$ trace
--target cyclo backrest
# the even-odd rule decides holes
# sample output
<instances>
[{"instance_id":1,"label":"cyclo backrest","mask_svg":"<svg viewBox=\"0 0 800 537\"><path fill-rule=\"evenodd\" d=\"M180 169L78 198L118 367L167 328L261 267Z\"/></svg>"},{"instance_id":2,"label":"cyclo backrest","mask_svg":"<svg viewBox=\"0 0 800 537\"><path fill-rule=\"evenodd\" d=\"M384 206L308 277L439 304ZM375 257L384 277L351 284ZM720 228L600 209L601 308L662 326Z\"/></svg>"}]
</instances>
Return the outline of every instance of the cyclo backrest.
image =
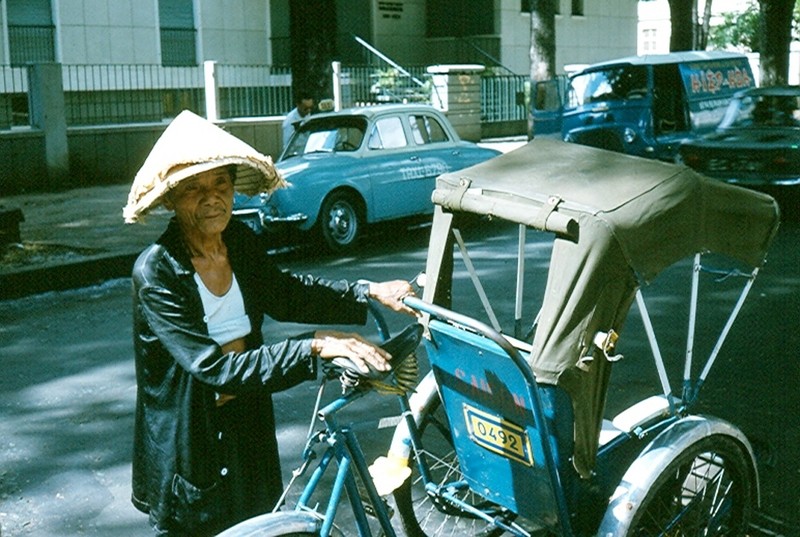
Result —
<instances>
[{"instance_id":1,"label":"cyclo backrest","mask_svg":"<svg viewBox=\"0 0 800 537\"><path fill-rule=\"evenodd\" d=\"M572 417L571 404L566 392L557 387L531 385L532 375L525 377L516 362L497 342L474 330L434 319L429 322L430 340L425 340L428 355L448 418L456 452L465 481L474 492L526 518L555 526L559 516L559 503L564 507L564 488L557 484L559 473L554 471L567 461L572 452ZM542 420L547 421L548 437L543 434ZM549 444L550 456L545 450L545 441ZM554 422L554 414L559 416L558 422Z\"/></svg>"}]
</instances>

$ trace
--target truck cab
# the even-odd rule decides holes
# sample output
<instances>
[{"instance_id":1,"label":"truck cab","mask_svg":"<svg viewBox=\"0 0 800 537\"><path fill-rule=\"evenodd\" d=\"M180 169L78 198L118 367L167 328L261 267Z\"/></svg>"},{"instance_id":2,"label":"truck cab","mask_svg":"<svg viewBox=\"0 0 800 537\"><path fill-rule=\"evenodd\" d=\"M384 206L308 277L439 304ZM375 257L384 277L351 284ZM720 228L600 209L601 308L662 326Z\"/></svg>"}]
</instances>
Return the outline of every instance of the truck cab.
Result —
<instances>
[{"instance_id":1,"label":"truck cab","mask_svg":"<svg viewBox=\"0 0 800 537\"><path fill-rule=\"evenodd\" d=\"M738 90L755 86L755 81L747 57L741 54L717 51L691 51L659 55L636 56L595 64L570 75L564 89L561 108L554 113L553 100L532 98L533 133L540 134L537 120L541 120L544 128L552 129L559 120L561 137L566 141L607 149L628 154L669 161L676 160L679 145L684 141L713 130L719 122L732 95ZM534 97L541 91L546 96L559 95L558 83L548 85L534 86Z\"/></svg>"}]
</instances>

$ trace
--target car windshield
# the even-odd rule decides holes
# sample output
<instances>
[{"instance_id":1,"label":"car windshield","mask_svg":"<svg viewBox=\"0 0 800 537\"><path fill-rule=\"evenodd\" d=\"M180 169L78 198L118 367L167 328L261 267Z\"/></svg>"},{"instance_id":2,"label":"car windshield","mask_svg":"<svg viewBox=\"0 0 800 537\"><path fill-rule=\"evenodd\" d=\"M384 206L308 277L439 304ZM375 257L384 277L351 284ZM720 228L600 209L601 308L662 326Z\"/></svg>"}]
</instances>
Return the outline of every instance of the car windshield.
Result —
<instances>
[{"instance_id":1,"label":"car windshield","mask_svg":"<svg viewBox=\"0 0 800 537\"><path fill-rule=\"evenodd\" d=\"M735 128L793 127L800 128L800 94L795 95L785 94L768 94L764 95L745 95L732 101L727 110L719 126L720 129Z\"/></svg>"},{"instance_id":2,"label":"car windshield","mask_svg":"<svg viewBox=\"0 0 800 537\"><path fill-rule=\"evenodd\" d=\"M641 98L647 94L647 74L645 66L618 66L577 75L571 79L569 90L569 105L574 107L601 101L623 100L629 98Z\"/></svg>"},{"instance_id":3,"label":"car windshield","mask_svg":"<svg viewBox=\"0 0 800 537\"><path fill-rule=\"evenodd\" d=\"M349 152L356 151L360 146L364 138L367 122L364 117L330 117L316 119L312 118L302 124L294 134L280 160L313 153L328 152Z\"/></svg>"}]
</instances>

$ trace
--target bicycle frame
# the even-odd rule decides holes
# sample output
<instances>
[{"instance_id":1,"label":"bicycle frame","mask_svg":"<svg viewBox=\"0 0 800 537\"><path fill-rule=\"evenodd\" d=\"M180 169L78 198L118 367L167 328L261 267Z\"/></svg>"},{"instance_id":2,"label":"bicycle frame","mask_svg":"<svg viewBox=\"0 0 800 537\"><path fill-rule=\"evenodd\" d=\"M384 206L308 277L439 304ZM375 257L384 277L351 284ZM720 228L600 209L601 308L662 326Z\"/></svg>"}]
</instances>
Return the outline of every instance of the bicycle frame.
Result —
<instances>
[{"instance_id":1,"label":"bicycle frame","mask_svg":"<svg viewBox=\"0 0 800 537\"><path fill-rule=\"evenodd\" d=\"M368 514L358 488L356 476L360 479L366 489L369 501L385 535L390 536L396 535L389 520L389 514L371 479L365 457L355 434L349 426L339 424L335 415L340 411L368 393L370 391L354 390L343 395L327 405L318 412L319 419L325 423L325 429L310 437L303 451L303 463L297 476L304 474L310 463L316 456L315 445L327 444L318 463L314 469L295 506L295 511L318 512L310 503L323 477L329 469L331 462L336 461L338 466L333 486L321 520L320 536L328 536L333 534L335 517L343 499L342 495L346 491L360 536L368 536L372 535L367 518Z\"/></svg>"}]
</instances>

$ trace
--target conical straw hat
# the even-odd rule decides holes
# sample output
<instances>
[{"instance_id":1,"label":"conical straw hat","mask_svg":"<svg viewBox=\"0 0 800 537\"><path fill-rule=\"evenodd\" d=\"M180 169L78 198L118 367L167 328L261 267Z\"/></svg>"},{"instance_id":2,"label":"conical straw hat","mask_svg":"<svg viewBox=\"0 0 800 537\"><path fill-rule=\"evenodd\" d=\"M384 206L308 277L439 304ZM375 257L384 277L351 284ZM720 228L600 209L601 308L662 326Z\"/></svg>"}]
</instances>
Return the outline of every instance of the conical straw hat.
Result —
<instances>
[{"instance_id":1,"label":"conical straw hat","mask_svg":"<svg viewBox=\"0 0 800 537\"><path fill-rule=\"evenodd\" d=\"M251 196L261 192L269 192L285 185L284 180L274 167L270 157L262 154L243 141L186 109L178 115L168 126L157 141L134 179L123 214L126 223L135 223L147 212L161 203L164 194L182 180L213 168L236 164L235 190Z\"/></svg>"}]
</instances>

